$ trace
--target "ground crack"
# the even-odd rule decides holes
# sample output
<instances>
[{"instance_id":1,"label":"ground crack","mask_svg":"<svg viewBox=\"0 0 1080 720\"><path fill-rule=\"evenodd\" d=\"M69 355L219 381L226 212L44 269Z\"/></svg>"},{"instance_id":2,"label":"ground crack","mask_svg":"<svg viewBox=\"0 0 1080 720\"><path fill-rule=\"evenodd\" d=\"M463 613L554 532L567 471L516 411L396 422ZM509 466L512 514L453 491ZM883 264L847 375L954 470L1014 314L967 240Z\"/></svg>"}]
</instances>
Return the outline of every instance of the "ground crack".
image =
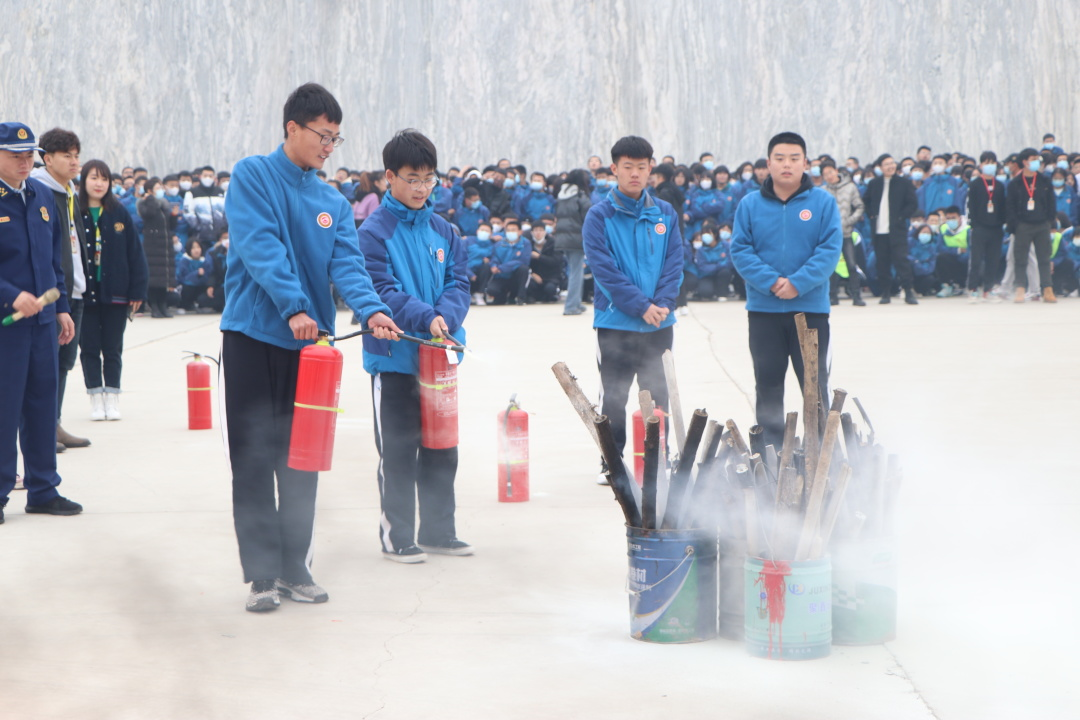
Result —
<instances>
[{"instance_id":1,"label":"ground crack","mask_svg":"<svg viewBox=\"0 0 1080 720\"><path fill-rule=\"evenodd\" d=\"M906 669L892 650L887 644L883 643L882 646L891 658L894 664L900 671L900 673L895 673L890 670L889 673L902 678L907 682L916 696L930 714L934 720L940 720L940 716L930 704L919 689L908 673Z\"/></svg>"},{"instance_id":2,"label":"ground crack","mask_svg":"<svg viewBox=\"0 0 1080 720\"><path fill-rule=\"evenodd\" d=\"M722 371L744 397L751 411L754 411L755 407L754 400L751 395L735 378L728 370L722 359L717 353L713 340L714 334L711 328L706 325L693 313L694 319L705 332L710 353Z\"/></svg>"}]
</instances>

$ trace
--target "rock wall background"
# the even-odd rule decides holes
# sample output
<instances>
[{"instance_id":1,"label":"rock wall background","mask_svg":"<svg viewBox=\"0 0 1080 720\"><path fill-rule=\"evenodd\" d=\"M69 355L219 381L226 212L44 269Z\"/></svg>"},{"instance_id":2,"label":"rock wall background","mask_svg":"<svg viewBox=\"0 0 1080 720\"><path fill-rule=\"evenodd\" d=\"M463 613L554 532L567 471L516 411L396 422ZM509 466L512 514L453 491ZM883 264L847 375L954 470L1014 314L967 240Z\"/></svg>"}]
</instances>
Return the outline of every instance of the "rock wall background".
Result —
<instances>
[{"instance_id":1,"label":"rock wall background","mask_svg":"<svg viewBox=\"0 0 1080 720\"><path fill-rule=\"evenodd\" d=\"M604 157L615 139L630 132L648 137L658 153L689 159L708 149L728 164L762 155L770 134L792 128L807 137L811 153L855 154L865 161L882 150L907 154L924 142L937 149L1012 151L1038 142L1051 130L1066 149L1080 148L1080 101L1073 86L1077 71L1080 3L1069 0L478 0L108 0L2 0L6 30L0 37L0 119L27 121L38 133L57 125L75 130L83 140L83 158L102 157L116 167L139 162L157 173L209 163L222 169L248 154L269 152L281 138L281 107L288 93L301 82L317 80L335 92L346 114L341 133L348 139L328 165L369 168L380 166L380 148L396 129L413 125L431 136L440 150L440 165L486 163L504 156L545 171L582 165L593 152Z\"/></svg>"}]
</instances>

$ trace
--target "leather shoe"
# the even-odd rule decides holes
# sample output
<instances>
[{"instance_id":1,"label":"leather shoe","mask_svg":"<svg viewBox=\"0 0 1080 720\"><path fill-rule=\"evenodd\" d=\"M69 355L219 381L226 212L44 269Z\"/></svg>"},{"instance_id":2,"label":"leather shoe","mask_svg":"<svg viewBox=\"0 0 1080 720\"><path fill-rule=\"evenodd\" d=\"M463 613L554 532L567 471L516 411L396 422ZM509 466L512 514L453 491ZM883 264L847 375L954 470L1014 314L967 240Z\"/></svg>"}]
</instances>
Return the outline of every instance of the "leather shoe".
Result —
<instances>
[{"instance_id":1,"label":"leather shoe","mask_svg":"<svg viewBox=\"0 0 1080 720\"><path fill-rule=\"evenodd\" d=\"M68 448L81 448L91 446L90 440L72 435L65 430L58 423L57 428L57 442Z\"/></svg>"},{"instance_id":2,"label":"leather shoe","mask_svg":"<svg viewBox=\"0 0 1080 720\"><path fill-rule=\"evenodd\" d=\"M57 496L47 503L40 505L27 505L24 511L28 514L48 514L60 516L69 516L78 514L82 512L83 507L79 504L69 500L61 496Z\"/></svg>"},{"instance_id":3,"label":"leather shoe","mask_svg":"<svg viewBox=\"0 0 1080 720\"><path fill-rule=\"evenodd\" d=\"M66 447L65 445L58 441L56 443L56 453L59 454L65 452L67 448Z\"/></svg>"}]
</instances>

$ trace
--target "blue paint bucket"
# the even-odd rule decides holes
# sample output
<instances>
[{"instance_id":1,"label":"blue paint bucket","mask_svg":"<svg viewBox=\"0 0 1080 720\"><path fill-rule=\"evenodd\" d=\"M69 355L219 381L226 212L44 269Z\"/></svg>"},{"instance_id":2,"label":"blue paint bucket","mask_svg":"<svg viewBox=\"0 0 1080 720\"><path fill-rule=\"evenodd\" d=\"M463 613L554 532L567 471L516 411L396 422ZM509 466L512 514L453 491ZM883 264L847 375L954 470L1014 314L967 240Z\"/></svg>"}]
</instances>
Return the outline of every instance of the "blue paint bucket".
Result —
<instances>
[{"instance_id":1,"label":"blue paint bucket","mask_svg":"<svg viewBox=\"0 0 1080 720\"><path fill-rule=\"evenodd\" d=\"M717 632L717 539L715 531L644 529L627 527L629 568L628 582L631 629L631 637L642 641L662 643L688 643L713 639Z\"/></svg>"},{"instance_id":2,"label":"blue paint bucket","mask_svg":"<svg viewBox=\"0 0 1080 720\"><path fill-rule=\"evenodd\" d=\"M801 660L825 657L830 654L832 633L831 609L832 587L830 558L801 562L775 562L749 556L745 561L745 642L748 653L752 656L784 660Z\"/></svg>"},{"instance_id":3,"label":"blue paint bucket","mask_svg":"<svg viewBox=\"0 0 1080 720\"><path fill-rule=\"evenodd\" d=\"M897 619L897 568L894 541L890 538L873 539L835 543L832 552L833 643L839 645L865 645L880 644L895 639Z\"/></svg>"}]
</instances>

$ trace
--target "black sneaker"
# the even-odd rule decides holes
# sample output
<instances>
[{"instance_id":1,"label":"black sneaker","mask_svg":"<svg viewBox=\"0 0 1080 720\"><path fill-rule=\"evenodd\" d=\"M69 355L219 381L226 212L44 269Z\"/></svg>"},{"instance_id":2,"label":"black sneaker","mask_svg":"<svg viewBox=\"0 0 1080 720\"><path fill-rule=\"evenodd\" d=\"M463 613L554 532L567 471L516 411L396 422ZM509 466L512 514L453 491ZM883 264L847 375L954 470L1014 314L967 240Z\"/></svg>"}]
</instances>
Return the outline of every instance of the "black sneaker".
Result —
<instances>
[{"instance_id":1,"label":"black sneaker","mask_svg":"<svg viewBox=\"0 0 1080 720\"><path fill-rule=\"evenodd\" d=\"M442 555L463 556L468 556L473 554L474 550L472 546L465 542L457 539L454 539L444 544L438 545L430 545L420 544L419 548L429 553Z\"/></svg>"},{"instance_id":2,"label":"black sneaker","mask_svg":"<svg viewBox=\"0 0 1080 720\"><path fill-rule=\"evenodd\" d=\"M275 582L275 586L279 595L297 602L314 603L324 603L328 601L328 593L314 582L307 584L296 584L290 583L278 578Z\"/></svg>"},{"instance_id":3,"label":"black sneaker","mask_svg":"<svg viewBox=\"0 0 1080 720\"><path fill-rule=\"evenodd\" d=\"M80 504L69 500L61 496L58 496L44 505L27 505L24 511L28 514L49 514L59 516L70 516L78 514L82 512L83 508Z\"/></svg>"},{"instance_id":4,"label":"black sneaker","mask_svg":"<svg viewBox=\"0 0 1080 720\"><path fill-rule=\"evenodd\" d=\"M275 580L261 580L252 582L251 589L247 600L245 609L250 612L265 612L274 610L278 608L280 604L278 591L275 585Z\"/></svg>"},{"instance_id":5,"label":"black sneaker","mask_svg":"<svg viewBox=\"0 0 1080 720\"><path fill-rule=\"evenodd\" d=\"M0 504L0 524L3 524L5 522L4 517L4 508L7 503L7 499L4 499Z\"/></svg>"},{"instance_id":6,"label":"black sneaker","mask_svg":"<svg viewBox=\"0 0 1080 720\"><path fill-rule=\"evenodd\" d=\"M412 545L407 547L398 549L394 551L389 551L383 550L383 555L385 559L401 563L410 564L421 563L427 560L427 555L417 545Z\"/></svg>"}]
</instances>

